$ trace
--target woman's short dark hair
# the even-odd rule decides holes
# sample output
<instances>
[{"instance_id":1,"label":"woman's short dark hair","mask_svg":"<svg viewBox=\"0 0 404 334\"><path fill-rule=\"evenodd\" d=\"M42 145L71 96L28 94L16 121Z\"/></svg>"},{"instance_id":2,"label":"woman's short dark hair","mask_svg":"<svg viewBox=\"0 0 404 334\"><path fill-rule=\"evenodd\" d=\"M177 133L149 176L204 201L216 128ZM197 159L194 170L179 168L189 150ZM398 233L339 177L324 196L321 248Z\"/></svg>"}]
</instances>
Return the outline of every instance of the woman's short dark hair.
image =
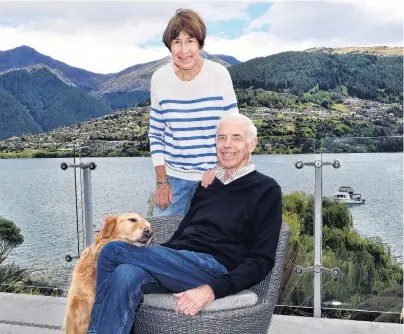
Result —
<instances>
[{"instance_id":1,"label":"woman's short dark hair","mask_svg":"<svg viewBox=\"0 0 404 334\"><path fill-rule=\"evenodd\" d=\"M170 51L171 47L171 42L178 37L181 32L188 34L192 38L196 38L201 48L203 48L206 36L206 28L205 24L199 14L192 10L188 9L178 9L175 14L170 20L164 32L162 40L163 42Z\"/></svg>"}]
</instances>

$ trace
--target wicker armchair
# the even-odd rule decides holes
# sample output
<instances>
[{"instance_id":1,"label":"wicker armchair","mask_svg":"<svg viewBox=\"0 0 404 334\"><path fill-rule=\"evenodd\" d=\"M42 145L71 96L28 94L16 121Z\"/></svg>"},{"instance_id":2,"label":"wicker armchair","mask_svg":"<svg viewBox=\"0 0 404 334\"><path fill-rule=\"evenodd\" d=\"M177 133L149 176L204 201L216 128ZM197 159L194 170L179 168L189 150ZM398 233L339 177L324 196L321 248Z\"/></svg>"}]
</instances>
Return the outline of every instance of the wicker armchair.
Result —
<instances>
[{"instance_id":1,"label":"wicker armchair","mask_svg":"<svg viewBox=\"0 0 404 334\"><path fill-rule=\"evenodd\" d=\"M142 304L137 311L135 323L131 333L140 334L215 334L267 334L273 312L279 297L280 286L282 281L283 268L290 232L289 227L283 222L277 250L275 265L271 273L262 281L250 289L259 297L255 305L236 309L213 311L204 310L194 317L182 315L178 315L172 310L163 309L149 306ZM159 244L169 239L176 229L182 217L154 217L148 219L153 229L154 237L154 244Z\"/></svg>"}]
</instances>

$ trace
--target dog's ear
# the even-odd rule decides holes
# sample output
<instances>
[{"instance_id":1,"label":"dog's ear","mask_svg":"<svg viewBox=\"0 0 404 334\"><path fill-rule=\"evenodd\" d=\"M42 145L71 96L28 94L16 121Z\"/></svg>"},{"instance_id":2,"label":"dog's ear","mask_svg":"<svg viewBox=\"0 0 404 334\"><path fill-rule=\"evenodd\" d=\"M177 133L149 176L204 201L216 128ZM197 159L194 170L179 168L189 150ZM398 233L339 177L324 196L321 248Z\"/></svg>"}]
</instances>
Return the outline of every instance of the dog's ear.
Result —
<instances>
[{"instance_id":1,"label":"dog's ear","mask_svg":"<svg viewBox=\"0 0 404 334\"><path fill-rule=\"evenodd\" d=\"M112 236L117 223L117 217L115 216L107 216L103 225L101 229L96 238L96 243L100 242L101 240L110 238Z\"/></svg>"}]
</instances>

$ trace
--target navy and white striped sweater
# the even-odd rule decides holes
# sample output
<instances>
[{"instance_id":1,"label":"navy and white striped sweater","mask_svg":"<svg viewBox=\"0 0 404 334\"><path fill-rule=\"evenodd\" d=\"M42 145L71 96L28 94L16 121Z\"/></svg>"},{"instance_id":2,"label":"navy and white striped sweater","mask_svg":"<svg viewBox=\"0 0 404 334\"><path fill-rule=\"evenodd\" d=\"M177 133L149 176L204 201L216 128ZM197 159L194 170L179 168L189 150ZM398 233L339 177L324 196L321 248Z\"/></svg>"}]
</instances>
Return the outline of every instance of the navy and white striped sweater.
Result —
<instances>
[{"instance_id":1,"label":"navy and white striped sweater","mask_svg":"<svg viewBox=\"0 0 404 334\"><path fill-rule=\"evenodd\" d=\"M237 102L230 75L227 69L222 65L206 59L200 72L192 81L182 81L175 74L172 63L163 66L154 73L151 80L151 103L149 135L151 154L154 166L166 165L167 174L179 178L191 180L201 180L203 172L214 167L217 163L215 144L217 126L221 117L228 112L238 112Z\"/></svg>"}]
</instances>

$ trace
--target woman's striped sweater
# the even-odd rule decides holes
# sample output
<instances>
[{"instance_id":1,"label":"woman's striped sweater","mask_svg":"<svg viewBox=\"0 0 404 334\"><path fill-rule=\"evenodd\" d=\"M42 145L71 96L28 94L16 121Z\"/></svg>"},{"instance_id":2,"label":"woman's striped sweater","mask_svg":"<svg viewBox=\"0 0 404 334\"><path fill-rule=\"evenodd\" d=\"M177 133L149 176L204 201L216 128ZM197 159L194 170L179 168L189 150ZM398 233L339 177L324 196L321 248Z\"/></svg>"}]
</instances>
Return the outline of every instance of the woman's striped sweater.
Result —
<instances>
[{"instance_id":1,"label":"woman's striped sweater","mask_svg":"<svg viewBox=\"0 0 404 334\"><path fill-rule=\"evenodd\" d=\"M215 144L217 126L221 117L227 112L238 112L237 102L230 75L227 69L221 64L205 59L200 73L191 81L182 81L175 74L172 63L163 66L154 73L151 80L151 105L149 131L150 148L153 166L166 165L167 174L178 178L190 180L201 180L203 172L214 167L217 163Z\"/></svg>"}]
</instances>

